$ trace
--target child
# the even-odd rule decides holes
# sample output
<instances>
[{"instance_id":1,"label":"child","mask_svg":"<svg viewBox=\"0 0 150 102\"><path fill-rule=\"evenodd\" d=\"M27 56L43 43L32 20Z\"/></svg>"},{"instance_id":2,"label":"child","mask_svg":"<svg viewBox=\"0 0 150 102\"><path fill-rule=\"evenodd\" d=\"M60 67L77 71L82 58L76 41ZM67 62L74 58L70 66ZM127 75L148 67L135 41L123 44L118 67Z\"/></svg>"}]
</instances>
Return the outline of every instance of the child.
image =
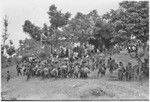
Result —
<instances>
[{"instance_id":1,"label":"child","mask_svg":"<svg viewBox=\"0 0 150 102\"><path fill-rule=\"evenodd\" d=\"M7 82L10 80L10 74L8 70L7 72L7 78L6 76Z\"/></svg>"}]
</instances>

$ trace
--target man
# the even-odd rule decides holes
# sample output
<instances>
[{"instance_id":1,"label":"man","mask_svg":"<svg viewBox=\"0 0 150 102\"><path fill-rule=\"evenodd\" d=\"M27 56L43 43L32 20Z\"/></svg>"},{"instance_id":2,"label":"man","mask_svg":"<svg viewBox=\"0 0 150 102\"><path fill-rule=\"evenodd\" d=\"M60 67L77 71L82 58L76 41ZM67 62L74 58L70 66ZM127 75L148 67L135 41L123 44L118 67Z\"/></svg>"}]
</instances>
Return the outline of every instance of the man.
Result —
<instances>
[{"instance_id":1,"label":"man","mask_svg":"<svg viewBox=\"0 0 150 102\"><path fill-rule=\"evenodd\" d=\"M118 74L118 78L119 80L123 80L123 75L124 77L125 70L124 66L122 62L119 62L119 67Z\"/></svg>"},{"instance_id":2,"label":"man","mask_svg":"<svg viewBox=\"0 0 150 102\"><path fill-rule=\"evenodd\" d=\"M21 68L18 63L16 67L17 72L17 76L19 76L19 73L22 77Z\"/></svg>"},{"instance_id":3,"label":"man","mask_svg":"<svg viewBox=\"0 0 150 102\"><path fill-rule=\"evenodd\" d=\"M112 73L111 62L112 62L112 58L110 56L107 63L108 68L110 73Z\"/></svg>"},{"instance_id":4,"label":"man","mask_svg":"<svg viewBox=\"0 0 150 102\"><path fill-rule=\"evenodd\" d=\"M74 73L73 67L73 63L70 62L69 65L68 73L69 77L73 77L73 71Z\"/></svg>"},{"instance_id":5,"label":"man","mask_svg":"<svg viewBox=\"0 0 150 102\"><path fill-rule=\"evenodd\" d=\"M29 80L31 76L31 72L32 70L30 65L26 66L28 67L27 70L27 74L26 72L27 76L27 82Z\"/></svg>"},{"instance_id":6,"label":"man","mask_svg":"<svg viewBox=\"0 0 150 102\"><path fill-rule=\"evenodd\" d=\"M71 55L69 59L69 60L72 64L74 61L73 55Z\"/></svg>"},{"instance_id":7,"label":"man","mask_svg":"<svg viewBox=\"0 0 150 102\"><path fill-rule=\"evenodd\" d=\"M49 72L48 68L46 66L43 70L43 75L44 73L43 78L43 79L46 78L48 78Z\"/></svg>"},{"instance_id":8,"label":"man","mask_svg":"<svg viewBox=\"0 0 150 102\"><path fill-rule=\"evenodd\" d=\"M98 75L98 78L100 73L102 78L104 75L105 77L106 69L105 63L101 63L101 67L99 67L97 77Z\"/></svg>"},{"instance_id":9,"label":"man","mask_svg":"<svg viewBox=\"0 0 150 102\"><path fill-rule=\"evenodd\" d=\"M142 70L143 74L147 77L149 76L149 64L148 59L145 58L144 61L144 63L142 63Z\"/></svg>"},{"instance_id":10,"label":"man","mask_svg":"<svg viewBox=\"0 0 150 102\"><path fill-rule=\"evenodd\" d=\"M7 78L6 76L7 83L10 79L10 74L8 70L7 73Z\"/></svg>"},{"instance_id":11,"label":"man","mask_svg":"<svg viewBox=\"0 0 150 102\"><path fill-rule=\"evenodd\" d=\"M130 61L126 67L126 79L127 81L131 79L131 76L132 64L131 65Z\"/></svg>"}]
</instances>

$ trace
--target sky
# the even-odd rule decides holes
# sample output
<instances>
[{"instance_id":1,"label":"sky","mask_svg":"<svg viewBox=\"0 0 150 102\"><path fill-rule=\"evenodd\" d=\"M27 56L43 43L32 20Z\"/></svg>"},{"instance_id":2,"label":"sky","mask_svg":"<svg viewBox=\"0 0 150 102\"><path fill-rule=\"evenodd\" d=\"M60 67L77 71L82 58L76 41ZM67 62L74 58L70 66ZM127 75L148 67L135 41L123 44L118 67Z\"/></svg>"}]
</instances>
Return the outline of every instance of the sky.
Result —
<instances>
[{"instance_id":1,"label":"sky","mask_svg":"<svg viewBox=\"0 0 150 102\"><path fill-rule=\"evenodd\" d=\"M55 4L58 9L65 13L65 12L69 11L72 15L71 17L74 17L77 12L81 12L85 14L89 13L91 11L96 9L98 11L99 15L101 15L105 13L110 11L110 9L117 9L119 6L119 2L123 1L121 0L0 0L0 21L2 28L0 32L3 33L3 29L4 29L2 25L3 21L4 15L7 15L8 19L8 33L10 34L9 37L8 42L10 39L13 40L15 47L17 48L19 44L19 40L22 40L26 38L27 36L29 39L29 35L23 32L22 28L22 24L23 26L25 20L29 20L36 25L42 27L44 22L45 23L48 25L50 25L48 15L47 13L50 5Z\"/></svg>"}]
</instances>

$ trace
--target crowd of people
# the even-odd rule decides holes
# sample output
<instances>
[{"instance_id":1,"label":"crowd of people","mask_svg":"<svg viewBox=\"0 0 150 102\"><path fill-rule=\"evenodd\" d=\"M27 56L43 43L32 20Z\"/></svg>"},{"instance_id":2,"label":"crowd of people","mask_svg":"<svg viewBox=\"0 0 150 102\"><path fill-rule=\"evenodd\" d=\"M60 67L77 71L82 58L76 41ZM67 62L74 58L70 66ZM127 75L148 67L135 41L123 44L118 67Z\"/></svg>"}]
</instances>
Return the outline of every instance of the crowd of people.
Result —
<instances>
[{"instance_id":1,"label":"crowd of people","mask_svg":"<svg viewBox=\"0 0 150 102\"><path fill-rule=\"evenodd\" d=\"M114 59L110 57L106 61L106 56L103 56L105 55L98 53L100 54L95 53L97 54L86 55L81 57L74 56L62 58L52 56L46 59L42 60L35 57L28 58L28 60L24 60L19 62L16 67L17 75L18 76L26 76L28 80L33 77L41 77L42 79L54 77L55 78L87 78L89 73L95 70L97 71L97 76L98 78L100 74L102 78L104 75L105 77L106 71L107 69L111 75L113 72L113 71L117 70L118 74L118 80L125 80L127 81L132 80L136 80L139 72L139 66L137 65L133 66L130 62L126 65L122 64L124 63L122 62L117 63ZM142 71L147 77L149 73L149 71L148 60L146 58L142 65ZM10 80L10 76L8 71L8 76L7 81L9 81Z\"/></svg>"},{"instance_id":2,"label":"crowd of people","mask_svg":"<svg viewBox=\"0 0 150 102\"><path fill-rule=\"evenodd\" d=\"M121 62L119 62L118 77L119 80L133 81L138 79L139 75L140 77L140 79L145 76L148 77L149 75L149 64L148 59L144 59L144 62L142 64L141 71L139 70L140 66L136 65L133 66L131 62L128 62L128 63L125 68L124 64Z\"/></svg>"},{"instance_id":3,"label":"crowd of people","mask_svg":"<svg viewBox=\"0 0 150 102\"><path fill-rule=\"evenodd\" d=\"M17 64L16 71L17 69L17 75L25 75L27 76L27 80L31 78L32 77L36 76L38 77L42 77L42 79L53 77L58 78L87 78L88 76L87 74L91 72L91 71L96 69L101 66L98 65L102 65L102 68L99 72L100 73L102 72L103 75L103 70L107 70L106 69L102 69L104 68L103 66L105 66L103 62L102 57L99 58L99 64L96 65L96 62L92 56L86 56L81 58L73 57L73 56L69 58L59 58L53 57L43 60L39 60L38 58L34 58L28 61L23 61ZM98 60L97 58L97 62L98 64Z\"/></svg>"}]
</instances>

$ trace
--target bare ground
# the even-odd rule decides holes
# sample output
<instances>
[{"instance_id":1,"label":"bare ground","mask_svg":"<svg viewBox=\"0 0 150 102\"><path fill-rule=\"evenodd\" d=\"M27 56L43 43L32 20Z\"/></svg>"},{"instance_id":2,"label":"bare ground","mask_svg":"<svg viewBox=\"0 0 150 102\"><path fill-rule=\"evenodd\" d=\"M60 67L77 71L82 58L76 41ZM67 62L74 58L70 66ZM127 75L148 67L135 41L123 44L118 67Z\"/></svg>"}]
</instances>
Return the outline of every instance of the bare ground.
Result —
<instances>
[{"instance_id":1,"label":"bare ground","mask_svg":"<svg viewBox=\"0 0 150 102\"><path fill-rule=\"evenodd\" d=\"M149 88L148 81L149 80L144 80L141 82L133 82L117 81L115 77L115 75L110 76L110 75L105 76L107 77L101 78L94 78L82 79L51 79L53 78L42 80L39 78L32 78L31 80L27 81L26 82L26 77L16 77L12 78L8 83L5 79L2 79L2 93L3 99L32 100L44 100L42 99L49 100L78 100L90 100L109 99L148 99L149 97L149 93L148 86Z\"/></svg>"}]
</instances>

